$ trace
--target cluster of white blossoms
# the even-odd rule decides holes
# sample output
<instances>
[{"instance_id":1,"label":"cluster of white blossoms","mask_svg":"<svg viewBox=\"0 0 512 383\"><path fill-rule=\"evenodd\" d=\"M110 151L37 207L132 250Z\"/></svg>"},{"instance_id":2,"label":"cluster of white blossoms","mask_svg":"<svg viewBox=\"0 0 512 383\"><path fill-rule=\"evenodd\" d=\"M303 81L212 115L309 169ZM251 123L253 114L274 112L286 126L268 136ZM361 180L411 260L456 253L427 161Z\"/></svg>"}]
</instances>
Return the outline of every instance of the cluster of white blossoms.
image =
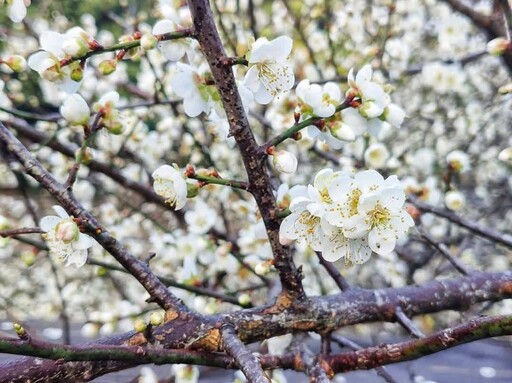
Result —
<instances>
[{"instance_id":1,"label":"cluster of white blossoms","mask_svg":"<svg viewBox=\"0 0 512 383\"><path fill-rule=\"evenodd\" d=\"M91 236L81 233L75 221L66 212L62 207L55 205L53 208L58 216L47 216L42 218L40 222L40 227L44 232L42 235L48 245L51 254L56 256L63 261L66 261L66 266L74 264L78 267L83 266L87 259L88 250L95 242Z\"/></svg>"},{"instance_id":2,"label":"cluster of white blossoms","mask_svg":"<svg viewBox=\"0 0 512 383\"><path fill-rule=\"evenodd\" d=\"M89 43L93 40L81 27L73 27L63 34L48 30L43 32L40 37L40 45L42 50L35 53L29 57L28 62L29 67L37 72L41 77L56 84L65 92L71 94L77 92L83 78L83 74L85 67L80 61L71 61L67 66L62 63L68 59L82 56L89 51Z\"/></svg>"},{"instance_id":3,"label":"cluster of white blossoms","mask_svg":"<svg viewBox=\"0 0 512 383\"><path fill-rule=\"evenodd\" d=\"M359 136L367 132L373 135L377 135L386 123L396 128L400 128L405 117L405 113L402 108L392 103L389 95L383 86L372 81L373 70L368 63L355 76L353 67L348 73L348 90L343 98L340 86L332 82L328 82L322 86L310 83L307 79L301 81L296 88L296 93L299 103L297 110L303 120L310 117L321 117L326 119L325 124L328 129L320 130L313 126L308 127L308 135L313 138L317 138L325 142L334 149L340 149L344 142L353 142ZM349 107L343 108L340 113L336 113L337 108L345 101L349 103Z\"/></svg>"},{"instance_id":4,"label":"cluster of white blossoms","mask_svg":"<svg viewBox=\"0 0 512 383\"><path fill-rule=\"evenodd\" d=\"M391 176L385 179L375 170L367 170L352 174L342 171L335 172L331 169L322 169L315 177L314 182L291 200L290 207L291 214L284 219L280 228L280 237L283 244L289 243L290 240L304 240L314 251L320 251L326 260L333 261L344 258L346 264L361 264L368 260L372 251L383 256L393 251L397 241L407 233L408 229L414 225L414 221L404 208L405 194L402 186L396 176Z\"/></svg>"}]
</instances>

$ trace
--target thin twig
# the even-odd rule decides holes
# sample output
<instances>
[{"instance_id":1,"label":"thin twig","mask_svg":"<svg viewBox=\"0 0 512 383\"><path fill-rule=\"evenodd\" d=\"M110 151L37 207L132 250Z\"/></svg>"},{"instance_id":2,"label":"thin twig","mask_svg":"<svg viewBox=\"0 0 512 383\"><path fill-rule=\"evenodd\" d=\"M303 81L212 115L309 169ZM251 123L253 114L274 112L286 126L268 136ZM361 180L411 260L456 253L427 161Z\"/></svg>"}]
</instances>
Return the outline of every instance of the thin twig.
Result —
<instances>
[{"instance_id":1,"label":"thin twig","mask_svg":"<svg viewBox=\"0 0 512 383\"><path fill-rule=\"evenodd\" d=\"M38 227L34 227L30 228L20 228L16 229L0 230L0 236L3 237L12 237L20 235L27 234L42 233L42 230Z\"/></svg>"},{"instance_id":2,"label":"thin twig","mask_svg":"<svg viewBox=\"0 0 512 383\"><path fill-rule=\"evenodd\" d=\"M469 275L470 271L454 256L451 253L443 243L438 243L427 233L418 226L416 229L422 238L431 246L435 249L446 259L450 262L455 269L463 275Z\"/></svg>"},{"instance_id":3,"label":"thin twig","mask_svg":"<svg viewBox=\"0 0 512 383\"><path fill-rule=\"evenodd\" d=\"M261 366L258 360L244 345L237 336L234 328L230 325L222 327L221 334L224 348L228 355L232 356L236 362L237 366L242 370L249 383L270 383L270 379L266 375Z\"/></svg>"},{"instance_id":4,"label":"thin twig","mask_svg":"<svg viewBox=\"0 0 512 383\"><path fill-rule=\"evenodd\" d=\"M332 337L332 340L342 347L347 347L351 349L356 351L365 349L355 342L349 339L342 336L337 335ZM377 366L379 367L375 367L375 372L384 379L387 383L398 383L389 373L386 368L382 366Z\"/></svg>"},{"instance_id":5,"label":"thin twig","mask_svg":"<svg viewBox=\"0 0 512 383\"><path fill-rule=\"evenodd\" d=\"M405 314L400 306L398 306L395 310L395 314L397 322L416 338L420 338L424 337L424 335L421 331L411 319Z\"/></svg>"},{"instance_id":6,"label":"thin twig","mask_svg":"<svg viewBox=\"0 0 512 383\"><path fill-rule=\"evenodd\" d=\"M62 186L33 156L17 138L13 136L5 126L0 123L0 142L4 144L6 148L21 164L27 173L40 183L61 205L70 215L82 221L87 230L95 239L101 245L111 254L138 280L161 307L167 310L173 309L185 312L189 311L180 300L171 293L167 288L152 272L144 263L138 260L99 224L97 220L80 205L69 191Z\"/></svg>"},{"instance_id":7,"label":"thin twig","mask_svg":"<svg viewBox=\"0 0 512 383\"><path fill-rule=\"evenodd\" d=\"M346 279L339 271L333 263L325 260L320 252L316 252L321 265L323 266L328 273L333 279L341 291L348 291L351 287Z\"/></svg>"},{"instance_id":8,"label":"thin twig","mask_svg":"<svg viewBox=\"0 0 512 383\"><path fill-rule=\"evenodd\" d=\"M456 214L443 209L432 206L421 201L417 198L409 195L408 200L420 210L426 212L433 214L446 219L456 224L469 230L475 234L506 246L512 248L512 235L501 233L481 226L472 221L467 220L461 217Z\"/></svg>"}]
</instances>

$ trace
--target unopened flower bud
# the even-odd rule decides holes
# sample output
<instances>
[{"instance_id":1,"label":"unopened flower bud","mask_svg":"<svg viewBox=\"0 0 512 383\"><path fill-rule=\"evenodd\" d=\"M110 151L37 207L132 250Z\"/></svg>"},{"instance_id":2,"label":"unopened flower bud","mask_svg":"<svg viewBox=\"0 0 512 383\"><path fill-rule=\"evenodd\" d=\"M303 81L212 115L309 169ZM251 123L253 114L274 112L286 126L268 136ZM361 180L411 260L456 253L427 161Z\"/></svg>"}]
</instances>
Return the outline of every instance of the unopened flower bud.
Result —
<instances>
[{"instance_id":1,"label":"unopened flower bud","mask_svg":"<svg viewBox=\"0 0 512 383\"><path fill-rule=\"evenodd\" d=\"M152 34L148 33L148 34L143 35L140 40L141 47L145 50L149 50L153 49L157 46L158 42L158 39Z\"/></svg>"},{"instance_id":2,"label":"unopened flower bud","mask_svg":"<svg viewBox=\"0 0 512 383\"><path fill-rule=\"evenodd\" d=\"M503 94L507 94L512 93L512 83L508 83L498 88L498 93Z\"/></svg>"},{"instance_id":3,"label":"unopened flower bud","mask_svg":"<svg viewBox=\"0 0 512 383\"><path fill-rule=\"evenodd\" d=\"M156 326L158 326L162 324L164 320L164 315L160 312L154 312L150 314L150 321L151 325Z\"/></svg>"},{"instance_id":4,"label":"unopened flower bud","mask_svg":"<svg viewBox=\"0 0 512 383\"><path fill-rule=\"evenodd\" d=\"M80 163L87 165L93 160L93 153L91 149L92 148L87 147L82 153L81 156ZM78 160L78 156L80 155L81 151L81 149L77 149L77 150L75 153L75 160L79 161Z\"/></svg>"},{"instance_id":5,"label":"unopened flower bud","mask_svg":"<svg viewBox=\"0 0 512 383\"><path fill-rule=\"evenodd\" d=\"M23 340L28 338L28 335L26 331L23 326L17 323L13 323L13 328L16 333L20 339L24 339Z\"/></svg>"},{"instance_id":6,"label":"unopened flower bud","mask_svg":"<svg viewBox=\"0 0 512 383\"><path fill-rule=\"evenodd\" d=\"M238 298L238 301L240 304L245 306L250 304L251 303L251 299L249 294L245 293L241 294L240 294Z\"/></svg>"},{"instance_id":7,"label":"unopened flower bud","mask_svg":"<svg viewBox=\"0 0 512 383\"><path fill-rule=\"evenodd\" d=\"M336 121L331 127L330 130L332 135L336 138L343 141L347 142L351 142L355 141L356 137L356 136L352 128L348 125L340 121Z\"/></svg>"},{"instance_id":8,"label":"unopened flower bud","mask_svg":"<svg viewBox=\"0 0 512 383\"><path fill-rule=\"evenodd\" d=\"M35 263L36 257L34 253L30 251L25 251L21 253L21 259L24 264L28 267L32 266Z\"/></svg>"},{"instance_id":9,"label":"unopened flower bud","mask_svg":"<svg viewBox=\"0 0 512 383\"><path fill-rule=\"evenodd\" d=\"M196 184L191 183L187 183L187 198L193 198L197 196L199 192L200 187Z\"/></svg>"},{"instance_id":10,"label":"unopened flower bud","mask_svg":"<svg viewBox=\"0 0 512 383\"><path fill-rule=\"evenodd\" d=\"M270 265L268 261L258 263L255 267L255 273L261 276L265 275L269 273L271 269Z\"/></svg>"},{"instance_id":11,"label":"unopened flower bud","mask_svg":"<svg viewBox=\"0 0 512 383\"><path fill-rule=\"evenodd\" d=\"M282 173L289 174L295 173L297 168L298 161L294 154L291 153L284 150L277 150L273 155L273 164L276 169L277 170Z\"/></svg>"},{"instance_id":12,"label":"unopened flower bud","mask_svg":"<svg viewBox=\"0 0 512 383\"><path fill-rule=\"evenodd\" d=\"M501 161L509 164L512 165L512 147L508 147L504 149L499 153L498 158Z\"/></svg>"},{"instance_id":13,"label":"unopened flower bud","mask_svg":"<svg viewBox=\"0 0 512 383\"><path fill-rule=\"evenodd\" d=\"M145 321L139 318L134 321L134 329L135 331L140 333L145 331L147 327L147 325Z\"/></svg>"},{"instance_id":14,"label":"unopened flower bud","mask_svg":"<svg viewBox=\"0 0 512 383\"><path fill-rule=\"evenodd\" d=\"M81 66L77 66L71 71L70 76L70 77L73 81L78 82L82 81L83 77L83 69Z\"/></svg>"},{"instance_id":15,"label":"unopened flower bud","mask_svg":"<svg viewBox=\"0 0 512 383\"><path fill-rule=\"evenodd\" d=\"M99 331L99 327L98 324L89 322L89 323L84 324L81 329L81 335L86 338L92 338L97 336Z\"/></svg>"},{"instance_id":16,"label":"unopened flower bud","mask_svg":"<svg viewBox=\"0 0 512 383\"><path fill-rule=\"evenodd\" d=\"M113 121L113 122L107 125L106 126L107 130L112 134L117 135L121 134L123 130L123 128L122 124L118 121Z\"/></svg>"},{"instance_id":17,"label":"unopened flower bud","mask_svg":"<svg viewBox=\"0 0 512 383\"><path fill-rule=\"evenodd\" d=\"M67 97L60 108L60 112L63 118L70 123L76 125L84 125L88 123L90 116L90 110L88 105L86 102L79 94L75 93Z\"/></svg>"},{"instance_id":18,"label":"unopened flower bud","mask_svg":"<svg viewBox=\"0 0 512 383\"><path fill-rule=\"evenodd\" d=\"M365 101L359 109L359 113L364 117L368 119L379 117L382 113L382 109L374 102L372 101Z\"/></svg>"},{"instance_id":19,"label":"unopened flower bud","mask_svg":"<svg viewBox=\"0 0 512 383\"><path fill-rule=\"evenodd\" d=\"M26 60L21 56L19 55L13 55L2 61L9 67L9 68L15 72L19 73L20 72L25 71L27 64Z\"/></svg>"},{"instance_id":20,"label":"unopened flower bud","mask_svg":"<svg viewBox=\"0 0 512 383\"><path fill-rule=\"evenodd\" d=\"M505 38L501 37L498 37L494 39L489 41L486 46L486 49L488 53L495 56L499 56L503 54L507 49L510 49L510 41Z\"/></svg>"},{"instance_id":21,"label":"unopened flower bud","mask_svg":"<svg viewBox=\"0 0 512 383\"><path fill-rule=\"evenodd\" d=\"M385 120L386 121L394 127L396 128L400 128L406 116L405 111L400 107L394 104L390 104L385 108L383 116Z\"/></svg>"},{"instance_id":22,"label":"unopened flower bud","mask_svg":"<svg viewBox=\"0 0 512 383\"><path fill-rule=\"evenodd\" d=\"M69 243L76 240L78 237L80 232L78 227L75 222L73 222L71 218L60 222L56 227L56 238L64 242L65 243Z\"/></svg>"},{"instance_id":23,"label":"unopened flower bud","mask_svg":"<svg viewBox=\"0 0 512 383\"><path fill-rule=\"evenodd\" d=\"M117 60L116 60L110 59L112 60L105 60L99 63L98 68L103 75L109 75L115 71L117 66Z\"/></svg>"},{"instance_id":24,"label":"unopened flower bud","mask_svg":"<svg viewBox=\"0 0 512 383\"><path fill-rule=\"evenodd\" d=\"M62 48L65 53L70 56L74 58L81 57L85 55L88 52L89 48L87 43L84 39L80 38L71 38L63 42Z\"/></svg>"}]
</instances>

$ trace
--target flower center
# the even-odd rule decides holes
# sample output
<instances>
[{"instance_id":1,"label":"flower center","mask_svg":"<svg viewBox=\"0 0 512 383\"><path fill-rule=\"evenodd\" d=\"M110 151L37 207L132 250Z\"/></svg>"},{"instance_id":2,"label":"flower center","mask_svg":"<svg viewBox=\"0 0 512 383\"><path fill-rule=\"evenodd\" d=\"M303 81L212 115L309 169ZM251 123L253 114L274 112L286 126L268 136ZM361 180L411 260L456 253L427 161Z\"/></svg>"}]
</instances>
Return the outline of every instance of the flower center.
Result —
<instances>
[{"instance_id":1,"label":"flower center","mask_svg":"<svg viewBox=\"0 0 512 383\"><path fill-rule=\"evenodd\" d=\"M274 69L269 63L264 62L257 64L258 71L258 75L262 82L265 88L274 96L278 93L279 81L278 73Z\"/></svg>"},{"instance_id":2,"label":"flower center","mask_svg":"<svg viewBox=\"0 0 512 383\"><path fill-rule=\"evenodd\" d=\"M378 202L373 209L367 213L367 222L372 229L378 226L384 225L391 219L391 215L388 209L384 207Z\"/></svg>"},{"instance_id":3,"label":"flower center","mask_svg":"<svg viewBox=\"0 0 512 383\"><path fill-rule=\"evenodd\" d=\"M362 193L360 189L354 189L351 194L348 201L349 211L349 215L350 217L356 215L358 212L358 205L360 197Z\"/></svg>"},{"instance_id":4,"label":"flower center","mask_svg":"<svg viewBox=\"0 0 512 383\"><path fill-rule=\"evenodd\" d=\"M333 201L332 200L330 196L327 188L323 188L325 189L320 190L320 194L322 201L328 204L332 204Z\"/></svg>"},{"instance_id":5,"label":"flower center","mask_svg":"<svg viewBox=\"0 0 512 383\"><path fill-rule=\"evenodd\" d=\"M310 236L311 235L315 232L316 227L318 226L320 222L320 218L312 215L312 214L306 211L300 215L300 216L298 220L299 223L307 227L307 232Z\"/></svg>"}]
</instances>

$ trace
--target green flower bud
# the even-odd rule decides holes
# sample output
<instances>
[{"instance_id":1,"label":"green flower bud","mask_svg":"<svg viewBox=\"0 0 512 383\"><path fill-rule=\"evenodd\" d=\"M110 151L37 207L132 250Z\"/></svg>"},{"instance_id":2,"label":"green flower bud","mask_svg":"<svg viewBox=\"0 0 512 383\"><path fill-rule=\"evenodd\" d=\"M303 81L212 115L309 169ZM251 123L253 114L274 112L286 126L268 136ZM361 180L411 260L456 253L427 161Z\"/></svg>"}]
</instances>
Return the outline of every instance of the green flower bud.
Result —
<instances>
[{"instance_id":1,"label":"green flower bud","mask_svg":"<svg viewBox=\"0 0 512 383\"><path fill-rule=\"evenodd\" d=\"M153 35L148 33L148 34L143 35L140 41L141 47L145 50L149 50L154 49L157 45L158 43L158 39Z\"/></svg>"},{"instance_id":2,"label":"green flower bud","mask_svg":"<svg viewBox=\"0 0 512 383\"><path fill-rule=\"evenodd\" d=\"M150 314L150 321L151 325L156 326L157 326L161 325L164 321L164 315L160 312L154 312Z\"/></svg>"},{"instance_id":3,"label":"green flower bud","mask_svg":"<svg viewBox=\"0 0 512 383\"><path fill-rule=\"evenodd\" d=\"M101 62L98 66L98 68L103 75L109 75L115 71L117 66L117 60L105 60Z\"/></svg>"},{"instance_id":4,"label":"green flower bud","mask_svg":"<svg viewBox=\"0 0 512 383\"><path fill-rule=\"evenodd\" d=\"M134 322L134 329L135 331L140 333L145 331L147 327L147 325L145 321L141 319L136 319Z\"/></svg>"}]
</instances>

